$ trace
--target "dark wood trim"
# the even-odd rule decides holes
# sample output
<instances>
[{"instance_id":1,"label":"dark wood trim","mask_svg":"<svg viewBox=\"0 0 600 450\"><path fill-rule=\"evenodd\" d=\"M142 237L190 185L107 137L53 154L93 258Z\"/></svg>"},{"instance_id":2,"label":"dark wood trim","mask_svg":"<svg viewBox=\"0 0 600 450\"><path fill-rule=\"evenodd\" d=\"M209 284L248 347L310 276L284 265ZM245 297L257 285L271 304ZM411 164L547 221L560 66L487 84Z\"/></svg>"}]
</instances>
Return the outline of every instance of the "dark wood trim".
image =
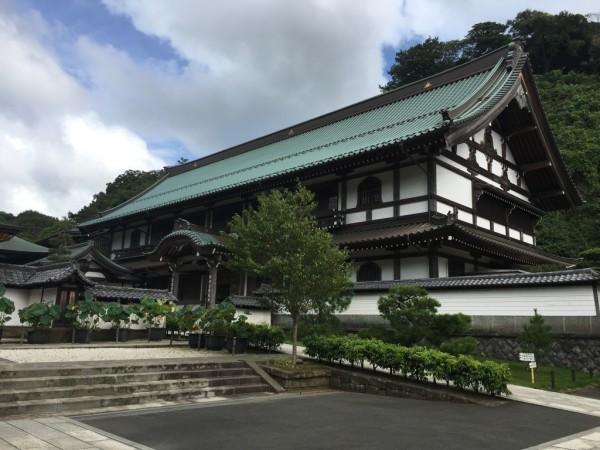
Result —
<instances>
[{"instance_id":1,"label":"dark wood trim","mask_svg":"<svg viewBox=\"0 0 600 450\"><path fill-rule=\"evenodd\" d=\"M428 210L431 217L436 211L436 203L434 197L436 194L436 170L435 159L432 154L427 161L427 188L428 206Z\"/></svg>"},{"instance_id":2,"label":"dark wood trim","mask_svg":"<svg viewBox=\"0 0 600 450\"><path fill-rule=\"evenodd\" d=\"M358 207L347 209L340 211L347 214L351 213L367 211L377 209L394 206L425 201L429 200L429 196L423 195L419 196L387 202L382 202L376 205L371 205L367 207Z\"/></svg>"},{"instance_id":3,"label":"dark wood trim","mask_svg":"<svg viewBox=\"0 0 600 450\"><path fill-rule=\"evenodd\" d=\"M400 199L400 169L397 164L393 169L393 198L394 204L393 213L394 217L398 217L400 211L399 204L397 203Z\"/></svg>"},{"instance_id":4,"label":"dark wood trim","mask_svg":"<svg viewBox=\"0 0 600 450\"><path fill-rule=\"evenodd\" d=\"M596 283L595 282L592 286L593 295L596 313L597 316L600 316L600 304L598 296L598 284Z\"/></svg>"},{"instance_id":5,"label":"dark wood trim","mask_svg":"<svg viewBox=\"0 0 600 450\"><path fill-rule=\"evenodd\" d=\"M394 273L393 276L394 280L400 280L401 278L401 262L400 257L396 256L393 261L393 269Z\"/></svg>"}]
</instances>

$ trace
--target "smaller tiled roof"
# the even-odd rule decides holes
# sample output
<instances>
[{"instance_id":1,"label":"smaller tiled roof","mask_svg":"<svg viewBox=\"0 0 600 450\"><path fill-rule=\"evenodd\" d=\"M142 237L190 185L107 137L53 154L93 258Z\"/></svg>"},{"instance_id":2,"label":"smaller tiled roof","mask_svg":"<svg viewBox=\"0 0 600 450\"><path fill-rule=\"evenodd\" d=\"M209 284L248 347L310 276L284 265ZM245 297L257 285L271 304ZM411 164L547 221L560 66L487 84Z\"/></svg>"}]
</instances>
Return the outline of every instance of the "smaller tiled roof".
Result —
<instances>
[{"instance_id":1,"label":"smaller tiled roof","mask_svg":"<svg viewBox=\"0 0 600 450\"><path fill-rule=\"evenodd\" d=\"M170 292L166 290L129 287L95 284L86 288L86 294L92 295L98 299L113 299L140 300L143 298L147 297L159 300L164 300L177 301L176 297Z\"/></svg>"},{"instance_id":2,"label":"smaller tiled roof","mask_svg":"<svg viewBox=\"0 0 600 450\"><path fill-rule=\"evenodd\" d=\"M413 223L396 225L374 229L370 229L338 233L333 236L334 243L344 246L349 246L371 242L379 241L379 242L391 239L410 236L415 236L422 233L431 231L437 227L428 222Z\"/></svg>"},{"instance_id":3,"label":"smaller tiled roof","mask_svg":"<svg viewBox=\"0 0 600 450\"><path fill-rule=\"evenodd\" d=\"M23 239L13 235L10 239L0 242L0 253L4 252L19 253L34 253L43 254L48 253L49 249L48 248Z\"/></svg>"},{"instance_id":4,"label":"smaller tiled roof","mask_svg":"<svg viewBox=\"0 0 600 450\"><path fill-rule=\"evenodd\" d=\"M0 283L7 286L22 287L31 287L61 282L73 276L75 276L86 283L91 283L79 269L71 263L59 263L36 268L35 267L7 264L0 264Z\"/></svg>"},{"instance_id":5,"label":"smaller tiled roof","mask_svg":"<svg viewBox=\"0 0 600 450\"><path fill-rule=\"evenodd\" d=\"M172 232L162 239L157 246L158 248L164 241L182 238L190 240L196 247L213 246L223 247L224 245L222 239L218 236L210 233L189 229L181 229Z\"/></svg>"},{"instance_id":6,"label":"smaller tiled roof","mask_svg":"<svg viewBox=\"0 0 600 450\"><path fill-rule=\"evenodd\" d=\"M600 280L600 274L592 269L578 269L561 271L533 273L513 273L487 274L455 277L433 278L389 281L358 282L354 284L354 291L386 291L395 286L402 285L417 285L431 290L444 289L489 288L532 286L548 286L582 284L590 284Z\"/></svg>"},{"instance_id":7,"label":"smaller tiled roof","mask_svg":"<svg viewBox=\"0 0 600 450\"><path fill-rule=\"evenodd\" d=\"M258 297L248 296L234 295L229 297L228 296L228 301L235 306L240 308L263 309L269 309Z\"/></svg>"}]
</instances>

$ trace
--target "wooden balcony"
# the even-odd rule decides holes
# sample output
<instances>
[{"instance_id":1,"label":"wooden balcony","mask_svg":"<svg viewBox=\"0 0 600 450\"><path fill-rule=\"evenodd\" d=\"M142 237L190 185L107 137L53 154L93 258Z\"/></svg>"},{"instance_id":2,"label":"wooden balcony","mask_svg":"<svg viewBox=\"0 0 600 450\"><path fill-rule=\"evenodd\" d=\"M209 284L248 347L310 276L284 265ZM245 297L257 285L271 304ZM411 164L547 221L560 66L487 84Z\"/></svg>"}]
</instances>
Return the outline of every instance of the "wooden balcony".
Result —
<instances>
[{"instance_id":1,"label":"wooden balcony","mask_svg":"<svg viewBox=\"0 0 600 450\"><path fill-rule=\"evenodd\" d=\"M145 245L141 246L128 248L116 250L113 250L112 253L113 254L112 259L117 260L129 259L143 257L147 253L151 252L155 245Z\"/></svg>"}]
</instances>

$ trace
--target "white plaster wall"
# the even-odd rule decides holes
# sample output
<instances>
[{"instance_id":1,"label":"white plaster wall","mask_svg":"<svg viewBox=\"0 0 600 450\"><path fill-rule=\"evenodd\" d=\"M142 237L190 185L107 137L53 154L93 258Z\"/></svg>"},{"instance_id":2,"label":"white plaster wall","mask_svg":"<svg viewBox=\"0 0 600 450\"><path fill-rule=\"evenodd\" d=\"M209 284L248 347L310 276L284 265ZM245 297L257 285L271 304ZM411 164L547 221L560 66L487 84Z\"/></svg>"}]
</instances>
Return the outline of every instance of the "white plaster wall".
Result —
<instances>
[{"instance_id":1,"label":"white plaster wall","mask_svg":"<svg viewBox=\"0 0 600 450\"><path fill-rule=\"evenodd\" d=\"M429 277L429 264L427 256L418 256L416 257L412 257L402 258L400 261L400 268L401 279L420 279Z\"/></svg>"},{"instance_id":2,"label":"white plaster wall","mask_svg":"<svg viewBox=\"0 0 600 450\"><path fill-rule=\"evenodd\" d=\"M348 224L362 222L366 221L366 212L364 211L360 211L358 212L350 213L346 214L345 223Z\"/></svg>"},{"instance_id":3,"label":"white plaster wall","mask_svg":"<svg viewBox=\"0 0 600 450\"><path fill-rule=\"evenodd\" d=\"M427 212L428 208L427 201L421 201L417 202L409 203L400 205L399 210L399 215L402 216L421 213Z\"/></svg>"},{"instance_id":4,"label":"white plaster wall","mask_svg":"<svg viewBox=\"0 0 600 450\"><path fill-rule=\"evenodd\" d=\"M427 195L427 176L423 170L415 165L416 166L408 166L399 169L399 186L400 190L399 194L399 198L402 199L410 198L425 195Z\"/></svg>"},{"instance_id":5,"label":"white plaster wall","mask_svg":"<svg viewBox=\"0 0 600 450\"><path fill-rule=\"evenodd\" d=\"M448 277L448 259L444 257L438 257L438 275L440 278L444 277Z\"/></svg>"},{"instance_id":6,"label":"white plaster wall","mask_svg":"<svg viewBox=\"0 0 600 450\"><path fill-rule=\"evenodd\" d=\"M391 259L385 259L387 260L382 260L374 261L380 266L381 270L382 280L393 280L394 278L394 261Z\"/></svg>"},{"instance_id":7,"label":"white plaster wall","mask_svg":"<svg viewBox=\"0 0 600 450\"><path fill-rule=\"evenodd\" d=\"M458 220L472 224L473 222L473 216L472 214L465 211L463 211L459 209L458 212Z\"/></svg>"},{"instance_id":8,"label":"white plaster wall","mask_svg":"<svg viewBox=\"0 0 600 450\"><path fill-rule=\"evenodd\" d=\"M19 319L18 311L36 302L32 301L32 297L31 293L29 289L23 289L7 288L4 296L12 300L15 305L15 312L11 314L11 319L4 325L21 325L21 321ZM36 301L39 302L39 296Z\"/></svg>"},{"instance_id":9,"label":"white plaster wall","mask_svg":"<svg viewBox=\"0 0 600 450\"><path fill-rule=\"evenodd\" d=\"M247 317L247 322L253 324L262 324L271 325L271 311L265 310L248 309L240 308L236 308L236 316L243 315Z\"/></svg>"},{"instance_id":10,"label":"white plaster wall","mask_svg":"<svg viewBox=\"0 0 600 450\"><path fill-rule=\"evenodd\" d=\"M456 173L451 171L444 167L436 165L436 178L437 184L436 189L438 195L470 208L472 205L472 185L471 180Z\"/></svg>"},{"instance_id":11,"label":"white plaster wall","mask_svg":"<svg viewBox=\"0 0 600 450\"><path fill-rule=\"evenodd\" d=\"M114 250L120 250L122 247L122 238L123 232L122 231L118 231L113 234L112 248Z\"/></svg>"},{"instance_id":12,"label":"white plaster wall","mask_svg":"<svg viewBox=\"0 0 600 450\"><path fill-rule=\"evenodd\" d=\"M376 220L393 217L393 207L385 207L383 208L372 209L372 220Z\"/></svg>"},{"instance_id":13,"label":"white plaster wall","mask_svg":"<svg viewBox=\"0 0 600 450\"><path fill-rule=\"evenodd\" d=\"M442 313L462 313L468 315L532 316L534 308L543 316L596 316L592 287L587 286L542 287L516 288L435 290L429 293L440 302L441 306L438 311ZM377 302L382 293L363 294L359 293L354 296L348 309L340 314L356 314L379 315Z\"/></svg>"}]
</instances>

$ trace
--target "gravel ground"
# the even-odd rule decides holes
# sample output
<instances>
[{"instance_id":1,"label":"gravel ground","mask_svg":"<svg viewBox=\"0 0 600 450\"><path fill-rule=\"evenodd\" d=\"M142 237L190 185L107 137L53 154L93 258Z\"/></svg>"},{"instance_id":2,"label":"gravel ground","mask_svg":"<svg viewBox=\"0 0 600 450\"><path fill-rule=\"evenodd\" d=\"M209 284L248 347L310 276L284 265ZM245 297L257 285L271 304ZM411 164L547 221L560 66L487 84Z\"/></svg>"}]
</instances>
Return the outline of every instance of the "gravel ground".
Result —
<instances>
[{"instance_id":1,"label":"gravel ground","mask_svg":"<svg viewBox=\"0 0 600 450\"><path fill-rule=\"evenodd\" d=\"M114 348L53 348L0 350L0 358L19 363L52 362L77 361L131 360L138 359L177 358L215 356L215 352L208 352L185 348L123 348L116 347Z\"/></svg>"}]
</instances>

